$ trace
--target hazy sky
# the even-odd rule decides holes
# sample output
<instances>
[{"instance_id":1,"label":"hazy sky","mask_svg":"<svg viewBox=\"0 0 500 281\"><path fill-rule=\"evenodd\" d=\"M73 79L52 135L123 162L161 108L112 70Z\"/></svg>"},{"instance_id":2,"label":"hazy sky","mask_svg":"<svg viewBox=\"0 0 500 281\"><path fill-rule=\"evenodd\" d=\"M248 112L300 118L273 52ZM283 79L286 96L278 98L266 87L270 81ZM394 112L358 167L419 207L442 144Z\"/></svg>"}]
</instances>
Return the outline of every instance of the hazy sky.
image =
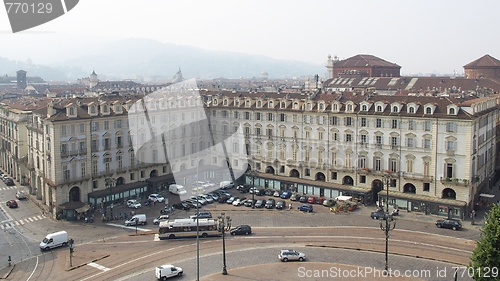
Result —
<instances>
[{"instance_id":1,"label":"hazy sky","mask_svg":"<svg viewBox=\"0 0 500 281\"><path fill-rule=\"evenodd\" d=\"M118 38L149 38L181 45L189 45L212 50L221 50L263 55L274 58L325 64L328 54L336 55L343 59L359 54L371 54L402 66L401 73L405 75L420 73L462 73L464 65L486 54L500 59L500 40L498 30L500 26L500 0L477 1L437 0L374 0L356 1L312 0L306 1L282 0L202 0L198 1L180 0L80 0L79 4L65 15L41 26L20 33L12 34L5 9L0 11L0 56L21 60L32 59L34 63L51 63L78 56L82 45L98 47L102 41Z\"/></svg>"}]
</instances>

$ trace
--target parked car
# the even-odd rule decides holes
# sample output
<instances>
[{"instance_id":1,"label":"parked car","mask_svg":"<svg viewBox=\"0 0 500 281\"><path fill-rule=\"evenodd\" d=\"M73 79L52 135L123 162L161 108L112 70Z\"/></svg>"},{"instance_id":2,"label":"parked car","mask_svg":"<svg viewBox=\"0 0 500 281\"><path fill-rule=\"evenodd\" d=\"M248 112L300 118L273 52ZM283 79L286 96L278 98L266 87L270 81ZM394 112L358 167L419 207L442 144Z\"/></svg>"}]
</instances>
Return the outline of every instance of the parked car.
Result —
<instances>
[{"instance_id":1,"label":"parked car","mask_svg":"<svg viewBox=\"0 0 500 281\"><path fill-rule=\"evenodd\" d=\"M280 197L280 192L279 191L275 191L273 194L273 197Z\"/></svg>"},{"instance_id":2,"label":"parked car","mask_svg":"<svg viewBox=\"0 0 500 281\"><path fill-rule=\"evenodd\" d=\"M375 220L381 219L386 220L387 218L387 217L386 213L382 210L378 210L373 212L372 211L371 215L370 215L372 219L377 219ZM392 220L392 216L390 219Z\"/></svg>"},{"instance_id":3,"label":"parked car","mask_svg":"<svg viewBox=\"0 0 500 281\"><path fill-rule=\"evenodd\" d=\"M251 227L248 225L240 225L230 230L230 234L233 235L250 235L251 233Z\"/></svg>"},{"instance_id":4,"label":"parked car","mask_svg":"<svg viewBox=\"0 0 500 281\"><path fill-rule=\"evenodd\" d=\"M285 191L279 196L283 199L287 199L291 197L292 196L292 192L291 190L287 190Z\"/></svg>"},{"instance_id":5,"label":"parked car","mask_svg":"<svg viewBox=\"0 0 500 281\"><path fill-rule=\"evenodd\" d=\"M16 192L16 198L20 200L26 199L26 193L24 191L20 190Z\"/></svg>"},{"instance_id":6,"label":"parked car","mask_svg":"<svg viewBox=\"0 0 500 281\"><path fill-rule=\"evenodd\" d=\"M192 207L186 202L180 202L178 203L173 205L173 206L175 209L184 210L188 210Z\"/></svg>"},{"instance_id":7,"label":"parked car","mask_svg":"<svg viewBox=\"0 0 500 281\"><path fill-rule=\"evenodd\" d=\"M300 261L304 261L306 258L305 254L294 250L280 250L280 253L278 254L278 258L282 261L284 262L296 260Z\"/></svg>"},{"instance_id":8,"label":"parked car","mask_svg":"<svg viewBox=\"0 0 500 281\"><path fill-rule=\"evenodd\" d=\"M210 204L214 202L214 201L213 197L207 194L203 194L205 195L200 195L201 197L205 199L208 204Z\"/></svg>"},{"instance_id":9,"label":"parked car","mask_svg":"<svg viewBox=\"0 0 500 281\"><path fill-rule=\"evenodd\" d=\"M237 199L239 198L235 196L234 196L230 198L226 201L227 204L231 204Z\"/></svg>"},{"instance_id":10,"label":"parked car","mask_svg":"<svg viewBox=\"0 0 500 281\"><path fill-rule=\"evenodd\" d=\"M269 196L273 196L274 192L274 190L270 189L265 189L264 191L264 195Z\"/></svg>"},{"instance_id":11,"label":"parked car","mask_svg":"<svg viewBox=\"0 0 500 281\"><path fill-rule=\"evenodd\" d=\"M286 208L286 202L283 200L281 200L277 202L275 207L276 209L280 209L281 210Z\"/></svg>"},{"instance_id":12,"label":"parked car","mask_svg":"<svg viewBox=\"0 0 500 281\"><path fill-rule=\"evenodd\" d=\"M316 197L316 199L314 203L317 204L321 204L319 205L323 204L324 200L325 202L325 198L323 197Z\"/></svg>"},{"instance_id":13,"label":"parked car","mask_svg":"<svg viewBox=\"0 0 500 281\"><path fill-rule=\"evenodd\" d=\"M139 201L135 200L128 200L127 203L127 207L137 209L142 207L142 205Z\"/></svg>"},{"instance_id":14,"label":"parked car","mask_svg":"<svg viewBox=\"0 0 500 281\"><path fill-rule=\"evenodd\" d=\"M303 204L299 206L298 205L298 210L310 213L311 212L313 212L313 206L310 204Z\"/></svg>"},{"instance_id":15,"label":"parked car","mask_svg":"<svg viewBox=\"0 0 500 281\"><path fill-rule=\"evenodd\" d=\"M234 206L239 206L243 205L246 199L244 198L238 198L234 200L232 204Z\"/></svg>"},{"instance_id":16,"label":"parked car","mask_svg":"<svg viewBox=\"0 0 500 281\"><path fill-rule=\"evenodd\" d=\"M200 219L203 218L212 218L212 213L209 211L201 211L195 214L190 216L191 219L200 218Z\"/></svg>"},{"instance_id":17,"label":"parked car","mask_svg":"<svg viewBox=\"0 0 500 281\"><path fill-rule=\"evenodd\" d=\"M209 196L213 199L213 202L218 202L218 201L220 197L220 195L214 192L215 193L211 193L205 194Z\"/></svg>"},{"instance_id":18,"label":"parked car","mask_svg":"<svg viewBox=\"0 0 500 281\"><path fill-rule=\"evenodd\" d=\"M10 178L8 178L4 181L7 186L13 186L15 185L14 181Z\"/></svg>"},{"instance_id":19,"label":"parked car","mask_svg":"<svg viewBox=\"0 0 500 281\"><path fill-rule=\"evenodd\" d=\"M252 207L252 204L254 204L258 201L255 199L249 199L245 201L244 206L248 207Z\"/></svg>"},{"instance_id":20,"label":"parked car","mask_svg":"<svg viewBox=\"0 0 500 281\"><path fill-rule=\"evenodd\" d=\"M250 188L250 186L246 185L239 185L237 188L237 190L241 192L241 193L245 193L249 192Z\"/></svg>"},{"instance_id":21,"label":"parked car","mask_svg":"<svg viewBox=\"0 0 500 281\"><path fill-rule=\"evenodd\" d=\"M221 196L219 198L218 202L221 203L226 203L227 201L228 200L232 197L226 194L221 194Z\"/></svg>"},{"instance_id":22,"label":"parked car","mask_svg":"<svg viewBox=\"0 0 500 281\"><path fill-rule=\"evenodd\" d=\"M15 200L10 200L6 202L6 205L10 208L17 208L18 206L17 201Z\"/></svg>"},{"instance_id":23,"label":"parked car","mask_svg":"<svg viewBox=\"0 0 500 281\"><path fill-rule=\"evenodd\" d=\"M327 199L323 201L323 206L330 207L336 204L335 200L331 199Z\"/></svg>"},{"instance_id":24,"label":"parked car","mask_svg":"<svg viewBox=\"0 0 500 281\"><path fill-rule=\"evenodd\" d=\"M198 196L191 196L189 199L192 201L197 201L202 205L206 205L208 203L206 199L200 195Z\"/></svg>"},{"instance_id":25,"label":"parked car","mask_svg":"<svg viewBox=\"0 0 500 281\"><path fill-rule=\"evenodd\" d=\"M313 204L315 203L317 198L315 197L317 196L309 196L307 200L307 203Z\"/></svg>"},{"instance_id":26,"label":"parked car","mask_svg":"<svg viewBox=\"0 0 500 281\"><path fill-rule=\"evenodd\" d=\"M439 228L446 228L454 230L458 230L462 228L462 223L460 220L456 219L438 219L435 224Z\"/></svg>"},{"instance_id":27,"label":"parked car","mask_svg":"<svg viewBox=\"0 0 500 281\"><path fill-rule=\"evenodd\" d=\"M153 220L153 224L155 225L159 225L159 223L163 221L167 221L169 219L169 215L160 215L160 216L154 219Z\"/></svg>"},{"instance_id":28,"label":"parked car","mask_svg":"<svg viewBox=\"0 0 500 281\"><path fill-rule=\"evenodd\" d=\"M165 201L165 198L162 196L158 194L150 194L148 198L148 200L149 200L153 202L156 200L156 202L157 202L161 203Z\"/></svg>"},{"instance_id":29,"label":"parked car","mask_svg":"<svg viewBox=\"0 0 500 281\"><path fill-rule=\"evenodd\" d=\"M155 268L155 277L159 280L165 280L168 278L177 276L181 276L183 273L183 269L179 267L177 267L171 264L166 264L168 265L163 265Z\"/></svg>"},{"instance_id":30,"label":"parked car","mask_svg":"<svg viewBox=\"0 0 500 281\"><path fill-rule=\"evenodd\" d=\"M202 206L202 204L196 200L193 200L189 199L184 201L182 201L188 203L190 206L190 208L201 208Z\"/></svg>"},{"instance_id":31,"label":"parked car","mask_svg":"<svg viewBox=\"0 0 500 281\"><path fill-rule=\"evenodd\" d=\"M300 197L300 195L298 194L293 194L290 196L290 200L293 201L298 201Z\"/></svg>"},{"instance_id":32,"label":"parked car","mask_svg":"<svg viewBox=\"0 0 500 281\"><path fill-rule=\"evenodd\" d=\"M270 198L266 201L265 206L265 208L268 209L273 209L275 206L275 199Z\"/></svg>"},{"instance_id":33,"label":"parked car","mask_svg":"<svg viewBox=\"0 0 500 281\"><path fill-rule=\"evenodd\" d=\"M308 199L308 197L306 196L300 196L298 201L301 203L307 203Z\"/></svg>"},{"instance_id":34,"label":"parked car","mask_svg":"<svg viewBox=\"0 0 500 281\"><path fill-rule=\"evenodd\" d=\"M265 200L261 199L260 199L256 201L255 206L257 208L261 208L265 206Z\"/></svg>"}]
</instances>

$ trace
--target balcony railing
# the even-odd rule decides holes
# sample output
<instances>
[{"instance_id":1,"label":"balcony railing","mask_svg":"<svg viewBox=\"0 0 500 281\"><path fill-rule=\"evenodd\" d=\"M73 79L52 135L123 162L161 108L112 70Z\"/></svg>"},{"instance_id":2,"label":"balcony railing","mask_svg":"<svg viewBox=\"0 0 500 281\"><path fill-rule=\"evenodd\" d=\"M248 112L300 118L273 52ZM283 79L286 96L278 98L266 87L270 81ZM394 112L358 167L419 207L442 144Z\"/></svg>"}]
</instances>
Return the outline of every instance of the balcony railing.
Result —
<instances>
[{"instance_id":1,"label":"balcony railing","mask_svg":"<svg viewBox=\"0 0 500 281\"><path fill-rule=\"evenodd\" d=\"M445 185L457 185L466 186L470 184L471 182L471 181L467 179L449 178L445 178L441 177L440 180L441 183Z\"/></svg>"},{"instance_id":2,"label":"balcony railing","mask_svg":"<svg viewBox=\"0 0 500 281\"><path fill-rule=\"evenodd\" d=\"M403 172L403 178L408 179L413 179L420 180L428 182L432 182L433 180L433 176L421 174L419 173L413 173Z\"/></svg>"}]
</instances>

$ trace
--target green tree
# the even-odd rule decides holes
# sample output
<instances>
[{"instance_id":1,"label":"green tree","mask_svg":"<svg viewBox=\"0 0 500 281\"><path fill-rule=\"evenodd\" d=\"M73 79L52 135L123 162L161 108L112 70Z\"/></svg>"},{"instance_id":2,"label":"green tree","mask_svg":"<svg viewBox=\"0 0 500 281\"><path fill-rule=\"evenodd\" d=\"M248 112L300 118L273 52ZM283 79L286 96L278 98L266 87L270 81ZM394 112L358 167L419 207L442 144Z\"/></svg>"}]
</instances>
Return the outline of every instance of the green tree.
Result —
<instances>
[{"instance_id":1,"label":"green tree","mask_svg":"<svg viewBox=\"0 0 500 281\"><path fill-rule=\"evenodd\" d=\"M500 264L500 205L494 205L487 214L487 218L485 224L481 230L481 236L477 243L476 247L473 252L469 266L471 274L474 268L474 280L500 280L500 274L499 270ZM490 274L487 276L482 275L488 272L488 270ZM494 276L493 273L497 273Z\"/></svg>"}]
</instances>

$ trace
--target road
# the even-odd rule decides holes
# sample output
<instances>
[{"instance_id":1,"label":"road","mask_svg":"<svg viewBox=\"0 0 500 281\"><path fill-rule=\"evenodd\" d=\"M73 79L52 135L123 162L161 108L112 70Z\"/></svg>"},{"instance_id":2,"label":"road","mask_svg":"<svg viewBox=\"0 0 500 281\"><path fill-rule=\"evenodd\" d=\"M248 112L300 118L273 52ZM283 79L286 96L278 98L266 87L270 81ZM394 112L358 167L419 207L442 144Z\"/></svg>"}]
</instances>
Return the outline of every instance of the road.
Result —
<instances>
[{"instance_id":1,"label":"road","mask_svg":"<svg viewBox=\"0 0 500 281\"><path fill-rule=\"evenodd\" d=\"M178 280L196 280L195 240L154 241L154 233L157 227L151 223L139 228L139 232L146 235L135 236L135 227L124 227L122 221L103 223L98 221L94 223L53 221L45 217L25 224L19 222L42 215L31 201L22 201L19 209L7 209L2 212L11 227L3 229L2 243L1 250L11 253L16 267L8 279L18 280L153 280L155 266L171 262L184 268L187 274ZM227 237L228 270L258 265L262 267L271 265L279 269L285 265L278 262L276 256L279 249L291 247L306 253L309 259L306 264L325 267L334 263L369 266L384 268L385 234L380 230L378 221L370 220L369 213L373 207L366 207L352 213L333 214L320 205L310 214L297 211L256 209L213 203L202 208L216 216L223 212L231 216L233 225L250 224L255 234L249 237ZM451 263L466 264L480 232L478 227L466 226L461 232L435 228L434 217L403 213L397 222L397 229L390 232L390 265L402 269L446 268L451 271ZM202 239L200 245L200 275L204 278L221 271L221 239ZM38 248L39 241L48 233L65 229L75 241L76 248L72 261L73 266L84 265L69 271L69 252L66 247L42 253ZM146 213L150 222L158 214L163 204L139 209L137 213ZM14 189L1 191L0 198L2 202L16 194ZM184 218L195 211L177 211L171 218ZM268 280L294 280L297 276L298 263L292 276ZM123 206L115 206L114 213L131 211ZM1 264L7 266L5 258ZM87 264L95 259L94 265Z\"/></svg>"}]
</instances>

